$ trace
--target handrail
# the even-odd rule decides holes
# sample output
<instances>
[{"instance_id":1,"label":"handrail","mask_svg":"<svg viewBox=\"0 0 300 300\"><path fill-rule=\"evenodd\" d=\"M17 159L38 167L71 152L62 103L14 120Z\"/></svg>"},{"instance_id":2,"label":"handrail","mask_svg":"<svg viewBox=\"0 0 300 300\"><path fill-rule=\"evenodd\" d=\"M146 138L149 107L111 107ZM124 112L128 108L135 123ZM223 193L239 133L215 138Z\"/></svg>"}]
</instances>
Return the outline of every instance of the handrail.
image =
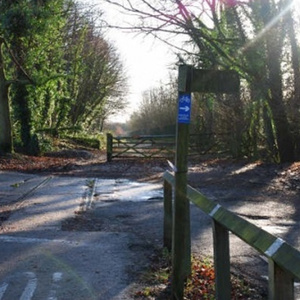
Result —
<instances>
[{"instance_id":1,"label":"handrail","mask_svg":"<svg viewBox=\"0 0 300 300\"><path fill-rule=\"evenodd\" d=\"M201 193L189 185L187 188L187 199L193 203L212 219L215 224L227 232L230 231L235 235L268 258L269 264L269 299L294 299L294 289L293 282L294 278L300 279L300 252L283 240L267 232L233 213L214 201L210 200ZM175 182L174 175L167 171L163 176L165 183L165 187L164 192L168 191L167 185L174 186ZM165 247L170 248L172 236L164 236ZM172 200L166 192L164 199L165 205L170 206L169 202ZM170 233L170 228L168 228L172 222L165 222L164 232ZM216 299L225 299L224 292L216 287L217 294L223 295ZM215 256L222 252L222 248L220 252L214 250ZM220 278L216 278L216 286L219 281L224 279ZM220 274L215 275L221 277L224 270L221 270ZM216 265L218 258L214 257ZM165 215L164 217L170 219L170 216ZM214 246L217 247L218 239ZM218 238L223 239L220 235Z\"/></svg>"}]
</instances>

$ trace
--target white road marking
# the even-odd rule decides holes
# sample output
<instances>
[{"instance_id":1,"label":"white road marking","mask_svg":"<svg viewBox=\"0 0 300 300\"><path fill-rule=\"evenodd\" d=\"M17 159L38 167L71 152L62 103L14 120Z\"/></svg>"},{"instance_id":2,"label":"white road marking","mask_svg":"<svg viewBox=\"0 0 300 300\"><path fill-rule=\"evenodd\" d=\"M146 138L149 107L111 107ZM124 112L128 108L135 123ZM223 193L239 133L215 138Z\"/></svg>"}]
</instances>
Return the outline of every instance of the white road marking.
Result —
<instances>
[{"instance_id":1,"label":"white road marking","mask_svg":"<svg viewBox=\"0 0 300 300\"><path fill-rule=\"evenodd\" d=\"M39 238L32 238L13 236L0 236L0 242L15 243L22 243L26 244L35 243L47 243L52 242L65 244L77 246L79 245L79 242L76 241L76 242L64 240L52 239L54 240L49 239Z\"/></svg>"},{"instance_id":2,"label":"white road marking","mask_svg":"<svg viewBox=\"0 0 300 300\"><path fill-rule=\"evenodd\" d=\"M27 285L24 290L20 298L20 300L31 300L33 296L37 286L37 279L35 273L31 272L26 272L25 274L29 280L28 281Z\"/></svg>"},{"instance_id":3,"label":"white road marking","mask_svg":"<svg viewBox=\"0 0 300 300\"><path fill-rule=\"evenodd\" d=\"M8 284L6 283L4 283L0 285L0 300L2 299L3 295L4 295L6 290L8 286Z\"/></svg>"},{"instance_id":4,"label":"white road marking","mask_svg":"<svg viewBox=\"0 0 300 300\"><path fill-rule=\"evenodd\" d=\"M23 237L11 236L0 236L0 241L4 242L8 242L8 243L12 242L16 243L30 243L44 242L48 242L52 241L48 239L32 238Z\"/></svg>"},{"instance_id":5,"label":"white road marking","mask_svg":"<svg viewBox=\"0 0 300 300\"><path fill-rule=\"evenodd\" d=\"M52 278L53 282L59 282L61 279L62 281L63 273L59 272L57 272L53 274L53 280Z\"/></svg>"},{"instance_id":6,"label":"white road marking","mask_svg":"<svg viewBox=\"0 0 300 300\"><path fill-rule=\"evenodd\" d=\"M51 289L50 291L47 300L57 300L56 293L56 292L59 287L59 286L58 282L62 280L63 274L64 273L59 272L55 272L54 274L53 272L52 279Z\"/></svg>"},{"instance_id":7,"label":"white road marking","mask_svg":"<svg viewBox=\"0 0 300 300\"><path fill-rule=\"evenodd\" d=\"M31 272L26 272L22 274L24 274L28 280L28 282L20 298L20 300L32 300L33 297L37 287L38 280L35 273ZM63 277L63 273L59 272L56 272L52 274L52 281L49 293L47 299L48 300L57 300L58 298L56 297L57 289L60 287L59 282L61 281ZM0 285L0 300L2 300L3 297L9 285L9 284L5 282Z\"/></svg>"}]
</instances>

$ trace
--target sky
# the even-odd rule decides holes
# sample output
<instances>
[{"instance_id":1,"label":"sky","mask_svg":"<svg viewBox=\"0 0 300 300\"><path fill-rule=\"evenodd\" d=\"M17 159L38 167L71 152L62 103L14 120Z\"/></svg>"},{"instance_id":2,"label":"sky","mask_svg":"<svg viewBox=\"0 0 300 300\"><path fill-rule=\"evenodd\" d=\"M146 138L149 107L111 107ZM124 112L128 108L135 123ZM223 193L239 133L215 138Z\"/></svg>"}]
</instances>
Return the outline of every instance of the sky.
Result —
<instances>
[{"instance_id":1,"label":"sky","mask_svg":"<svg viewBox=\"0 0 300 300\"><path fill-rule=\"evenodd\" d=\"M123 62L128 79L129 94L128 95L129 106L127 110L127 119L130 113L134 111L138 106L140 101L141 101L143 92L152 88L167 80L176 60L175 56L170 49L160 41L155 41L152 39L146 39L142 36L138 36L122 32L118 32L115 30L111 30L110 33L109 38L114 44L121 56L121 61Z\"/></svg>"},{"instance_id":2,"label":"sky","mask_svg":"<svg viewBox=\"0 0 300 300\"><path fill-rule=\"evenodd\" d=\"M175 72L177 59L173 52L174 49L164 43L149 36L139 35L115 29L109 29L106 34L109 41L112 42L119 53L125 69L126 74L128 78L128 93L127 98L129 105L127 109L114 117L110 118L110 121L117 122L125 122L129 119L131 114L137 109L142 98L143 92L155 87L168 80L170 72ZM127 20L112 6L106 4L104 0L87 0L92 4L96 4L97 8L101 9L104 13L104 19L108 20L117 20L119 24L125 24ZM298 10L300 7L300 0L294 0L294 7Z\"/></svg>"},{"instance_id":3,"label":"sky","mask_svg":"<svg viewBox=\"0 0 300 300\"><path fill-rule=\"evenodd\" d=\"M169 46L158 40L154 40L151 36L146 37L141 34L131 33L115 29L108 29L106 36L109 41L112 42L115 47L120 54L121 60L124 66L126 74L128 78L128 92L127 99L129 103L128 107L125 111L114 117L110 118L111 121L119 121L124 122L128 120L135 109L137 109L142 98L143 92L157 86L161 83L166 82L169 77L170 72L175 69L176 58ZM104 0L90 0L91 4L96 4L104 13L103 17L109 21L117 19L121 23L127 20L122 20L123 16L115 9L112 9L112 6L105 5Z\"/></svg>"}]
</instances>

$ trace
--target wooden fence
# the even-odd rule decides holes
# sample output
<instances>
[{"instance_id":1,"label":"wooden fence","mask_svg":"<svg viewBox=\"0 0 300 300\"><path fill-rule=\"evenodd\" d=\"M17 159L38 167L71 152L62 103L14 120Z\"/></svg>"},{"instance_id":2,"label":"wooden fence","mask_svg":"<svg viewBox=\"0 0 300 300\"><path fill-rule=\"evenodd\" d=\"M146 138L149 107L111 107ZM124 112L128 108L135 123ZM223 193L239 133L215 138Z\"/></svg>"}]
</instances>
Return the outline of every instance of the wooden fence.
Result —
<instances>
[{"instance_id":1,"label":"wooden fence","mask_svg":"<svg viewBox=\"0 0 300 300\"><path fill-rule=\"evenodd\" d=\"M212 221L214 248L214 262L216 277L216 299L221 300L231 300L230 267L229 231L258 251L268 259L269 271L269 294L268 299L275 300L289 300L294 299L294 279L300 279L300 252L288 244L283 239L278 238L236 215L215 202L207 198L198 191L189 186L187 188L187 199L193 203L205 213L211 217ZM170 172L166 172L163 177L164 179L164 246L171 250L172 240L172 236L176 237L172 232L173 224L173 209L172 199L173 197L174 177Z\"/></svg>"},{"instance_id":2,"label":"wooden fence","mask_svg":"<svg viewBox=\"0 0 300 300\"><path fill-rule=\"evenodd\" d=\"M134 157L149 158L170 157L174 157L175 135L149 135L135 136L115 137L110 134L107 134L107 160L110 161L114 158L130 158Z\"/></svg>"},{"instance_id":3,"label":"wooden fence","mask_svg":"<svg viewBox=\"0 0 300 300\"><path fill-rule=\"evenodd\" d=\"M107 160L111 162L113 158L131 158L135 157L148 158L174 158L175 154L175 135L150 135L128 136L120 136L116 137L111 134L107 134ZM203 154L210 152L216 153L215 149L218 148L226 148L221 146L220 145L220 141L213 138L220 135L210 134L191 134L189 140L189 156ZM225 134L221 135L225 137Z\"/></svg>"}]
</instances>

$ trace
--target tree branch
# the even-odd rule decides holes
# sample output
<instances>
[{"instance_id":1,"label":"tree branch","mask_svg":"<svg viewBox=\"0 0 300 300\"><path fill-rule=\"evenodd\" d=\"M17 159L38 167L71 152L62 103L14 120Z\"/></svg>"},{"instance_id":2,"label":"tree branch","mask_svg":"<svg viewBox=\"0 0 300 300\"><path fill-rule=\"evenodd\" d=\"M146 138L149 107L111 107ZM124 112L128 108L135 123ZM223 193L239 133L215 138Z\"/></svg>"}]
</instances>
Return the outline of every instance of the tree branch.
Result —
<instances>
[{"instance_id":1,"label":"tree branch","mask_svg":"<svg viewBox=\"0 0 300 300\"><path fill-rule=\"evenodd\" d=\"M2 37L3 42L11 58L14 63L19 69L22 73L27 79L26 81L22 80L14 80L14 82L21 82L25 84L30 84L28 83L35 85L35 83L25 70L21 64L18 61L11 50L6 40Z\"/></svg>"}]
</instances>

